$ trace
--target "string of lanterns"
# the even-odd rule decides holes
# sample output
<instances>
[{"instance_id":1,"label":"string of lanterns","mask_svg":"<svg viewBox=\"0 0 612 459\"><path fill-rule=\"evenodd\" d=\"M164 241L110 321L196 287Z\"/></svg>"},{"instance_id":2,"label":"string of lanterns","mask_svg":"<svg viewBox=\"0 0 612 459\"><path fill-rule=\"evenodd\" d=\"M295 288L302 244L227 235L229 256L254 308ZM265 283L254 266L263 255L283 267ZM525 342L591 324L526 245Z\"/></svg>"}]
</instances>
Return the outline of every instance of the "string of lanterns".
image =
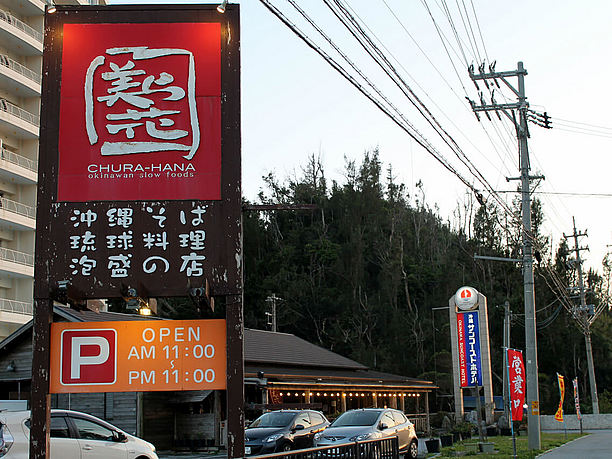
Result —
<instances>
[{"instance_id":1,"label":"string of lanterns","mask_svg":"<svg viewBox=\"0 0 612 459\"><path fill-rule=\"evenodd\" d=\"M371 393L357 392L349 392L348 394L344 392L342 394L338 392L329 392L331 393L323 392L311 392L310 396L337 397L341 396L346 397L364 397L371 394L374 397L419 397L422 395L419 393L379 393L375 392ZM279 396L291 396L293 395L297 397L301 395L297 392L293 393L289 391L287 392L280 392ZM301 396L305 397L306 393L302 391Z\"/></svg>"}]
</instances>

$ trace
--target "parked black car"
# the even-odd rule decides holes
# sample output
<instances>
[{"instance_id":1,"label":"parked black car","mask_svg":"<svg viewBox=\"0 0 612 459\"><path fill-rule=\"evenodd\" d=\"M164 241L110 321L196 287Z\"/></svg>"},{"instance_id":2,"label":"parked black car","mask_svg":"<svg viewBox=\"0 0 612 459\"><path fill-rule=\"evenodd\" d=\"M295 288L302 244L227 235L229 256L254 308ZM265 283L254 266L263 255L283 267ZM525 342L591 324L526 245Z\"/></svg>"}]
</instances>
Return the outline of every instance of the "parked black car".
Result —
<instances>
[{"instance_id":1,"label":"parked black car","mask_svg":"<svg viewBox=\"0 0 612 459\"><path fill-rule=\"evenodd\" d=\"M265 413L250 424L245 433L245 455L251 455L264 454L312 447L315 433L322 432L330 423L321 412L310 410L279 410Z\"/></svg>"}]
</instances>

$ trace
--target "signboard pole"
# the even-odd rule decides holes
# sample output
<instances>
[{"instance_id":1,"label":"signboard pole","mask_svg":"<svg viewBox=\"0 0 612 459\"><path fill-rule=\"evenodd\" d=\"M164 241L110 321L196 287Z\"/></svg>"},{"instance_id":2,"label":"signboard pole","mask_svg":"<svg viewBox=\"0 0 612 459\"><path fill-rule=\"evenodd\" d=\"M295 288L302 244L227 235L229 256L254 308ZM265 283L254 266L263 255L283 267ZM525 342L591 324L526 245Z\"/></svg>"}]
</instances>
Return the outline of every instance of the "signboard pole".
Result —
<instances>
[{"instance_id":1,"label":"signboard pole","mask_svg":"<svg viewBox=\"0 0 612 459\"><path fill-rule=\"evenodd\" d=\"M33 334L32 364L31 403L30 451L29 456L32 459L45 459L49 457L49 434L48 427L50 423L50 401L49 386L50 364L50 325L52 321L52 313L53 303L52 299L35 299Z\"/></svg>"},{"instance_id":2,"label":"signboard pole","mask_svg":"<svg viewBox=\"0 0 612 459\"><path fill-rule=\"evenodd\" d=\"M243 339L244 335L243 320L243 295L228 295L226 306L227 338L227 407L228 430L227 435L228 458L242 458L244 454L244 381Z\"/></svg>"},{"instance_id":3,"label":"signboard pole","mask_svg":"<svg viewBox=\"0 0 612 459\"><path fill-rule=\"evenodd\" d=\"M485 441L483 429L482 408L482 404L480 396L480 386L475 384L474 389L474 393L476 400L477 416L479 439L480 443Z\"/></svg>"}]
</instances>

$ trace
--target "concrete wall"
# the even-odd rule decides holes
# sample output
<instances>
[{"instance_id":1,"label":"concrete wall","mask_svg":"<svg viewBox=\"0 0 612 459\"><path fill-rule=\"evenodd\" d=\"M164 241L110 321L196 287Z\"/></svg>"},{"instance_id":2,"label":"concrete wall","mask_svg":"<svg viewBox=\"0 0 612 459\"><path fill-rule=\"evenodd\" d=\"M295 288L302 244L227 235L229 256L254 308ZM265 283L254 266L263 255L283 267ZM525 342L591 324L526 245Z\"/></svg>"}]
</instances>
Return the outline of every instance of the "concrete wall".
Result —
<instances>
[{"instance_id":1,"label":"concrete wall","mask_svg":"<svg viewBox=\"0 0 612 459\"><path fill-rule=\"evenodd\" d=\"M565 428L569 430L580 430L580 425L576 415L564 415L565 423L559 422L555 420L553 415L548 415L546 416L540 416L541 424L541 430L561 430ZM582 417L583 430L606 429L612 429L612 414L601 414L597 415L589 414L584 414Z\"/></svg>"}]
</instances>

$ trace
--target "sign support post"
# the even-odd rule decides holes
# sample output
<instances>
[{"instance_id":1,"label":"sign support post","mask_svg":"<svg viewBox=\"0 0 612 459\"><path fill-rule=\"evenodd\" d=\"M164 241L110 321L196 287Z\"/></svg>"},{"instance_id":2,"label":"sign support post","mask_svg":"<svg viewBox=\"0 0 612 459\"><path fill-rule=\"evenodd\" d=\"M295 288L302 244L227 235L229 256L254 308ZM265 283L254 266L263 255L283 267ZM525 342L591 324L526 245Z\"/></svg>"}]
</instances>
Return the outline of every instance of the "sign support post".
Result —
<instances>
[{"instance_id":1,"label":"sign support post","mask_svg":"<svg viewBox=\"0 0 612 459\"><path fill-rule=\"evenodd\" d=\"M32 350L33 354L32 361L31 408L30 446L29 457L33 459L45 459L49 457L49 448L50 402L49 386L50 366L50 325L52 321L52 313L53 301L47 298L41 299L35 299Z\"/></svg>"},{"instance_id":2,"label":"sign support post","mask_svg":"<svg viewBox=\"0 0 612 459\"><path fill-rule=\"evenodd\" d=\"M227 445L229 458L240 458L244 456L244 422L244 380L243 337L244 333L243 320L243 295L232 295L227 298L226 310L227 332L227 404L228 432Z\"/></svg>"}]
</instances>

